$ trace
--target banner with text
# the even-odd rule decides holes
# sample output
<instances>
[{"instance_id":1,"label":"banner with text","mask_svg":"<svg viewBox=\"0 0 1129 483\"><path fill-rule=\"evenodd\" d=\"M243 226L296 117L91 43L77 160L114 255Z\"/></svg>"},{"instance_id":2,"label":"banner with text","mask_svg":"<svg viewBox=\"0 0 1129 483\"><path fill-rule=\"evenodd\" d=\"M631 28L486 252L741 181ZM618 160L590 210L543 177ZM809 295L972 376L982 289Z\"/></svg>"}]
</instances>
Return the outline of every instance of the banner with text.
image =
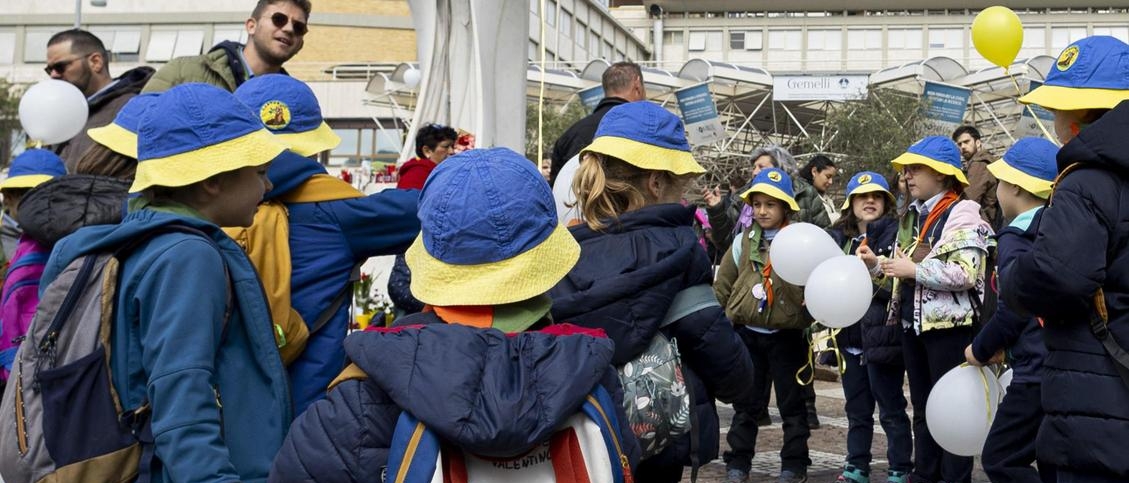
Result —
<instances>
[{"instance_id":1,"label":"banner with text","mask_svg":"<svg viewBox=\"0 0 1129 483\"><path fill-rule=\"evenodd\" d=\"M689 143L693 146L705 145L721 141L726 135L724 127L721 123L714 100L707 84L698 84L675 92L686 130Z\"/></svg>"},{"instance_id":2,"label":"banner with text","mask_svg":"<svg viewBox=\"0 0 1129 483\"><path fill-rule=\"evenodd\" d=\"M773 101L842 101L866 99L868 91L869 77L865 75L834 75L830 76L773 76Z\"/></svg>"},{"instance_id":3,"label":"banner with text","mask_svg":"<svg viewBox=\"0 0 1129 483\"><path fill-rule=\"evenodd\" d=\"M925 101L924 112L927 132L931 134L948 136L954 130L961 125L971 96L971 91L964 88L927 81L925 81L923 96Z\"/></svg>"},{"instance_id":4,"label":"banner with text","mask_svg":"<svg viewBox=\"0 0 1129 483\"><path fill-rule=\"evenodd\" d=\"M578 92L579 97L589 113L594 112L600 102L604 97L605 94L602 85L598 85Z\"/></svg>"},{"instance_id":5,"label":"banner with text","mask_svg":"<svg viewBox=\"0 0 1129 483\"><path fill-rule=\"evenodd\" d=\"M1022 112L1018 123L1015 130L1015 137L1018 139L1024 137L1044 137L1042 129L1038 126L1040 120L1049 133L1053 130L1054 114L1046 109L1036 105L1031 105L1025 106L1021 105ZM1029 92L1041 86L1041 82L1032 80L1030 83Z\"/></svg>"}]
</instances>

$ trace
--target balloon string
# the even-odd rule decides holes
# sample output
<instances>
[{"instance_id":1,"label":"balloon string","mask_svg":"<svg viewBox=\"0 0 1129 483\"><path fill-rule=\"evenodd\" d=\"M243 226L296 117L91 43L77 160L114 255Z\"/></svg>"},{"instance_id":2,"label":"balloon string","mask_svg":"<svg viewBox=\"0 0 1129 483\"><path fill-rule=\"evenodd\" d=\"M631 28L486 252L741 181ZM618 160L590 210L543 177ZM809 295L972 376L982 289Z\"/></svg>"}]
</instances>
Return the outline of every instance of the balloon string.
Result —
<instances>
[{"instance_id":1,"label":"balloon string","mask_svg":"<svg viewBox=\"0 0 1129 483\"><path fill-rule=\"evenodd\" d=\"M795 373L795 379L799 385L811 385L814 381L814 372L815 368L814 353L815 347L826 340L830 340L829 350L833 353L838 367L841 374L845 373L846 369L844 360L837 345L835 338L841 330L837 328L828 331L827 335L814 336L809 342L809 346L807 352L807 362ZM802 374L810 368L809 376L805 378Z\"/></svg>"},{"instance_id":2,"label":"balloon string","mask_svg":"<svg viewBox=\"0 0 1129 483\"><path fill-rule=\"evenodd\" d=\"M982 383L986 405L987 421L990 426L993 419L991 400L991 395L989 386L989 382L982 369L977 367L977 371L980 376ZM968 367L972 365L963 362L960 367Z\"/></svg>"},{"instance_id":3,"label":"balloon string","mask_svg":"<svg viewBox=\"0 0 1129 483\"><path fill-rule=\"evenodd\" d=\"M1030 104L1024 104L1025 108L1031 115L1045 137L1057 146L1061 147L1061 144L1056 136L1052 136ZM1013 85L1016 88L1017 96L1021 90L1013 74L1010 73L1010 68L1005 68L1004 71L1008 78L1012 81Z\"/></svg>"}]
</instances>

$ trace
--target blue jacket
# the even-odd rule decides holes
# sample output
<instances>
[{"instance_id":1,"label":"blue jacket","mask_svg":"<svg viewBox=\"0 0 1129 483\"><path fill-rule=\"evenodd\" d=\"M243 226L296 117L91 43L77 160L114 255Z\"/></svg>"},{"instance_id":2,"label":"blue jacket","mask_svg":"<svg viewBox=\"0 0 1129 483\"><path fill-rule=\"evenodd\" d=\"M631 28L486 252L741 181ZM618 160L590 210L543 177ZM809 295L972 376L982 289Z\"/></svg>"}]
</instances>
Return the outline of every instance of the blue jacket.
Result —
<instances>
[{"instance_id":1,"label":"blue jacket","mask_svg":"<svg viewBox=\"0 0 1129 483\"><path fill-rule=\"evenodd\" d=\"M887 324L887 309L891 295L889 282L874 286L874 294L872 302L863 318L859 322L842 330L836 341L841 350L850 347L863 349L863 361L898 365L903 364L901 340L901 324ZM879 256L891 256L897 232L897 219L889 217L885 217L868 224L867 245ZM838 246L845 247L845 254L855 255L861 243L852 239L849 245L841 227L835 227L828 231Z\"/></svg>"},{"instance_id":2,"label":"blue jacket","mask_svg":"<svg viewBox=\"0 0 1129 483\"><path fill-rule=\"evenodd\" d=\"M386 465L391 438L399 415L405 409L446 440L480 455L518 455L546 438L582 405L587 394L599 383L609 390L618 407L623 400L615 370L609 365L613 345L606 339L583 335L556 336L530 331L512 337L497 331L445 324L431 312L400 318L396 328L352 334L344 344L350 360L365 372L365 378L345 380L333 388L325 400L318 401L296 419L271 471L271 482L379 482ZM630 428L621 424L620 440L633 466L638 461L639 447Z\"/></svg>"},{"instance_id":3,"label":"blue jacket","mask_svg":"<svg viewBox=\"0 0 1129 483\"><path fill-rule=\"evenodd\" d=\"M555 321L604 329L615 343L614 365L621 366L643 352L656 334L673 298L679 291L694 285L712 283L712 267L692 228L693 210L676 204L664 204L646 207L626 214L604 232L596 232L581 224L570 229L582 248L578 265L549 293L554 301L552 312ZM719 425L714 398L729 402L748 403L756 397L752 390L752 361L721 307L712 307L691 314L665 328L663 333L676 339L684 364L688 368L687 383L694 396L700 436L699 459L703 464L717 457L719 444ZM686 436L653 458L690 464L690 437Z\"/></svg>"},{"instance_id":4,"label":"blue jacket","mask_svg":"<svg viewBox=\"0 0 1129 483\"><path fill-rule=\"evenodd\" d=\"M353 267L373 256L402 253L419 233L419 222L416 216L419 191L388 190L365 197L325 202L288 204L290 231L292 306L311 328L337 295L349 282ZM305 351L289 366L296 415L300 413L313 402L325 396L327 386L345 366L345 354L342 346L349 324L350 291L346 300L323 328L310 334ZM268 175L275 187L263 197L270 200L290 191L315 174L325 174L324 168L317 162L287 151L272 163Z\"/></svg>"},{"instance_id":5,"label":"blue jacket","mask_svg":"<svg viewBox=\"0 0 1129 483\"><path fill-rule=\"evenodd\" d=\"M1121 348L1129 348L1129 158L1129 102L1123 102L1084 130L1061 149L1057 156L1059 171L1076 162L1084 164L1058 182L1050 206L1043 209L1036 238L1031 250L1018 256L1001 271L1000 299L1019 312L1044 318L1044 338L1048 351L1043 367L1042 402L1045 415L1036 444L1041 460L1072 471L1104 474L1116 479L1129 480L1129 460L1126 456L1126 443L1129 439L1129 389L1116 373L1113 360L1093 334L1088 321L1094 312L1093 294L1103 287L1109 316L1109 330Z\"/></svg>"},{"instance_id":6,"label":"blue jacket","mask_svg":"<svg viewBox=\"0 0 1129 483\"><path fill-rule=\"evenodd\" d=\"M154 481L243 482L265 481L274 455L282 444L292 413L286 373L276 347L268 309L256 271L237 244L210 222L145 208L126 215L121 224L85 227L57 243L44 274L41 287L46 287L70 263L81 255L110 249L166 224L183 224L208 233L221 250L196 235L177 233L158 235L137 248L121 265L112 340L111 377L126 409L136 408L146 401L152 402L151 422L160 469L154 471ZM230 275L232 302L229 306L225 266ZM225 325L224 313L230 306L231 314Z\"/></svg>"},{"instance_id":7,"label":"blue jacket","mask_svg":"<svg viewBox=\"0 0 1129 483\"><path fill-rule=\"evenodd\" d=\"M1007 360L1013 371L1012 383L1041 383L1042 364L1047 354L1041 328L1034 317L1020 315L1008 306L1007 301L999 300L993 318L983 326L972 343L973 355L980 361L987 361L1000 350L1007 350L1008 356ZM998 267L1005 267L1030 250L1036 236L1041 209L1025 230L1014 226L1007 226L996 236L998 245ZM1022 283L1015 280L1008 280L1000 283Z\"/></svg>"}]
</instances>

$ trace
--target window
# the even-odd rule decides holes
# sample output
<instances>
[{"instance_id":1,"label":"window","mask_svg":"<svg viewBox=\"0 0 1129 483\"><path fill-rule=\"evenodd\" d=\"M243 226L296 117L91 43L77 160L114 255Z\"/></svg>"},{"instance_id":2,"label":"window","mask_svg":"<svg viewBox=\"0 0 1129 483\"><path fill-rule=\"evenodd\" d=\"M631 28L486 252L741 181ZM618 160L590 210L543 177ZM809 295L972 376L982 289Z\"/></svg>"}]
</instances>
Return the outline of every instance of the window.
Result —
<instances>
[{"instance_id":1,"label":"window","mask_svg":"<svg viewBox=\"0 0 1129 483\"><path fill-rule=\"evenodd\" d=\"M613 53L613 48L612 44L608 42L604 42L603 47L603 58L611 60L617 60L612 57Z\"/></svg>"},{"instance_id":2,"label":"window","mask_svg":"<svg viewBox=\"0 0 1129 483\"><path fill-rule=\"evenodd\" d=\"M768 48L772 50L801 50L802 31L798 30L770 30L768 37Z\"/></svg>"},{"instance_id":3,"label":"window","mask_svg":"<svg viewBox=\"0 0 1129 483\"><path fill-rule=\"evenodd\" d=\"M355 167L366 161L378 163L394 163L399 154L403 135L402 131L374 128L371 123L360 123L368 125L355 127L347 125L343 127L334 127L334 131L341 139L341 143L329 153L328 162L329 166L336 166Z\"/></svg>"},{"instance_id":4,"label":"window","mask_svg":"<svg viewBox=\"0 0 1129 483\"><path fill-rule=\"evenodd\" d=\"M539 60L540 52L539 44L530 40L528 48L528 60L535 61Z\"/></svg>"},{"instance_id":5,"label":"window","mask_svg":"<svg viewBox=\"0 0 1129 483\"><path fill-rule=\"evenodd\" d=\"M213 39L211 45L215 45L225 41L232 41L240 43L246 43L248 38L246 30L243 25L217 25L214 29Z\"/></svg>"},{"instance_id":6,"label":"window","mask_svg":"<svg viewBox=\"0 0 1129 483\"><path fill-rule=\"evenodd\" d=\"M549 0L546 4L546 8L544 17L547 25L555 27L557 18L557 6L555 0Z\"/></svg>"},{"instance_id":7,"label":"window","mask_svg":"<svg viewBox=\"0 0 1129 483\"><path fill-rule=\"evenodd\" d=\"M13 31L0 31L0 65L7 65L14 64L15 60L15 49L16 33Z\"/></svg>"},{"instance_id":8,"label":"window","mask_svg":"<svg viewBox=\"0 0 1129 483\"><path fill-rule=\"evenodd\" d=\"M1024 27L1023 48L1037 49L1042 50L1046 48L1046 30L1044 26L1032 26L1028 27ZM1095 27L1095 35L1098 29Z\"/></svg>"},{"instance_id":9,"label":"window","mask_svg":"<svg viewBox=\"0 0 1129 483\"><path fill-rule=\"evenodd\" d=\"M1123 41L1124 42L1129 42L1129 28L1125 27L1093 27L1093 35L1098 35L1111 36Z\"/></svg>"},{"instance_id":10,"label":"window","mask_svg":"<svg viewBox=\"0 0 1129 483\"><path fill-rule=\"evenodd\" d=\"M92 28L91 32L97 36L111 53L111 61L135 61L139 60L139 56L141 32L140 28L120 27L100 27L98 28Z\"/></svg>"},{"instance_id":11,"label":"window","mask_svg":"<svg viewBox=\"0 0 1129 483\"><path fill-rule=\"evenodd\" d=\"M535 16L539 16L540 6L540 0L529 0L529 5L530 13Z\"/></svg>"},{"instance_id":12,"label":"window","mask_svg":"<svg viewBox=\"0 0 1129 483\"><path fill-rule=\"evenodd\" d=\"M889 48L892 49L920 50L922 47L922 29L891 29L887 32ZM854 49L855 47L849 47Z\"/></svg>"},{"instance_id":13,"label":"window","mask_svg":"<svg viewBox=\"0 0 1129 483\"><path fill-rule=\"evenodd\" d=\"M572 16L567 10L562 10L560 18L559 32L566 37L570 37L572 34Z\"/></svg>"},{"instance_id":14,"label":"window","mask_svg":"<svg viewBox=\"0 0 1129 483\"><path fill-rule=\"evenodd\" d=\"M203 42L204 32L200 30L153 30L150 35L148 47L146 51L146 61L153 62L165 62L173 58L200 54Z\"/></svg>"},{"instance_id":15,"label":"window","mask_svg":"<svg viewBox=\"0 0 1129 483\"><path fill-rule=\"evenodd\" d=\"M751 51L758 51L763 49L763 32L759 31L749 31L745 32L745 49Z\"/></svg>"},{"instance_id":16,"label":"window","mask_svg":"<svg viewBox=\"0 0 1129 483\"><path fill-rule=\"evenodd\" d=\"M964 45L964 38L963 29L957 28L931 28L929 31L929 49L961 49Z\"/></svg>"},{"instance_id":17,"label":"window","mask_svg":"<svg viewBox=\"0 0 1129 483\"><path fill-rule=\"evenodd\" d=\"M1073 42L1083 38L1087 35L1085 27L1052 27L1052 48L1057 51L1062 50Z\"/></svg>"},{"instance_id":18,"label":"window","mask_svg":"<svg viewBox=\"0 0 1129 483\"><path fill-rule=\"evenodd\" d=\"M28 28L25 37L23 62L28 63L39 63L46 62L47 58L47 43L52 35L56 32L68 29L70 27L59 27L55 28L37 29Z\"/></svg>"},{"instance_id":19,"label":"window","mask_svg":"<svg viewBox=\"0 0 1129 483\"><path fill-rule=\"evenodd\" d=\"M840 30L808 30L807 34L808 40L807 50L836 51L842 51L842 34Z\"/></svg>"},{"instance_id":20,"label":"window","mask_svg":"<svg viewBox=\"0 0 1129 483\"><path fill-rule=\"evenodd\" d=\"M882 48L882 34L881 30L875 29L849 29L847 33L848 50L876 50ZM919 48L920 46L920 35L919 37Z\"/></svg>"},{"instance_id":21,"label":"window","mask_svg":"<svg viewBox=\"0 0 1129 483\"><path fill-rule=\"evenodd\" d=\"M589 41L588 48L592 54L597 54L599 48L600 42L600 38L598 34L594 32L590 32L589 37Z\"/></svg>"},{"instance_id":22,"label":"window","mask_svg":"<svg viewBox=\"0 0 1129 483\"><path fill-rule=\"evenodd\" d=\"M702 51L706 50L707 32L701 31L691 31L689 34L689 44L688 51Z\"/></svg>"},{"instance_id":23,"label":"window","mask_svg":"<svg viewBox=\"0 0 1129 483\"><path fill-rule=\"evenodd\" d=\"M684 35L683 31L665 31L663 34L663 41L664 45L681 46L684 42Z\"/></svg>"},{"instance_id":24,"label":"window","mask_svg":"<svg viewBox=\"0 0 1129 483\"><path fill-rule=\"evenodd\" d=\"M582 22L578 21L576 25L576 32L574 38L577 44L582 48L587 48L587 41L588 37L587 32L587 26Z\"/></svg>"},{"instance_id":25,"label":"window","mask_svg":"<svg viewBox=\"0 0 1129 483\"><path fill-rule=\"evenodd\" d=\"M746 32L740 31L730 31L730 50L745 50L745 36Z\"/></svg>"},{"instance_id":26,"label":"window","mask_svg":"<svg viewBox=\"0 0 1129 483\"><path fill-rule=\"evenodd\" d=\"M708 31L706 34L706 50L710 51L719 52L723 50L723 31Z\"/></svg>"}]
</instances>

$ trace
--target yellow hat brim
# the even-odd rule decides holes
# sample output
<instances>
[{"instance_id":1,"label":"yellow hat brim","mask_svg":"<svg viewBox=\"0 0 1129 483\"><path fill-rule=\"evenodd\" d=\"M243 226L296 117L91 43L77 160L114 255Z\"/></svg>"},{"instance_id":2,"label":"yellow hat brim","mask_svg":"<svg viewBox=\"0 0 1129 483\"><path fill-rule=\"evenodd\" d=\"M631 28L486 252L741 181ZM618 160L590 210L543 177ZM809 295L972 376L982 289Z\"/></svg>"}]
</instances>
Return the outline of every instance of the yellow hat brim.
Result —
<instances>
[{"instance_id":1,"label":"yellow hat brim","mask_svg":"<svg viewBox=\"0 0 1129 483\"><path fill-rule=\"evenodd\" d=\"M848 194L846 199L840 209L845 210L850 207L850 201L852 196L862 194L874 192L881 192L887 195L888 201L895 201L892 193L875 183L867 183L856 188L855 190ZM890 208L888 205L887 210Z\"/></svg>"},{"instance_id":2,"label":"yellow hat brim","mask_svg":"<svg viewBox=\"0 0 1129 483\"><path fill-rule=\"evenodd\" d=\"M1040 198L1047 199L1051 194L1053 185L1053 181L1041 179L1023 172L1016 168L1006 163L1002 158L988 165L989 172L998 179L1018 186L1024 190Z\"/></svg>"},{"instance_id":3,"label":"yellow hat brim","mask_svg":"<svg viewBox=\"0 0 1129 483\"><path fill-rule=\"evenodd\" d=\"M86 132L91 139L117 153L135 159L137 158L137 134L130 131L116 124L112 123L105 126L90 129Z\"/></svg>"},{"instance_id":4,"label":"yellow hat brim","mask_svg":"<svg viewBox=\"0 0 1129 483\"><path fill-rule=\"evenodd\" d=\"M0 190L5 189L18 189L33 188L54 178L52 175L24 175L7 178L0 183Z\"/></svg>"},{"instance_id":5,"label":"yellow hat brim","mask_svg":"<svg viewBox=\"0 0 1129 483\"><path fill-rule=\"evenodd\" d=\"M798 205L794 198L790 196L781 189L769 184L763 183L757 183L740 195L741 199L750 205L752 204L751 197L752 193L762 193L784 202L785 202L792 211L799 211Z\"/></svg>"},{"instance_id":6,"label":"yellow hat brim","mask_svg":"<svg viewBox=\"0 0 1129 483\"><path fill-rule=\"evenodd\" d=\"M157 158L140 161L137 166L136 177L130 189L130 193L137 193L154 186L173 187L185 186L201 181L218 174L246 167L259 166L271 161L287 148L276 140L272 134L264 128L227 141L199 149L162 158Z\"/></svg>"},{"instance_id":7,"label":"yellow hat brim","mask_svg":"<svg viewBox=\"0 0 1129 483\"><path fill-rule=\"evenodd\" d=\"M963 171L956 167L919 154L906 152L901 155L892 161L892 165L897 169L900 170L906 166L914 164L924 165L944 175L954 176L965 186L969 185L967 178Z\"/></svg>"},{"instance_id":8,"label":"yellow hat brim","mask_svg":"<svg viewBox=\"0 0 1129 483\"><path fill-rule=\"evenodd\" d=\"M496 262L473 265L458 265L446 263L431 256L426 250L422 233L405 253L405 259L412 273L410 289L413 295L422 302L433 306L496 305L511 303L529 299L547 292L553 287L574 267L580 256L580 247L569 231L559 223L550 236L534 248L511 258Z\"/></svg>"},{"instance_id":9,"label":"yellow hat brim","mask_svg":"<svg viewBox=\"0 0 1129 483\"><path fill-rule=\"evenodd\" d=\"M299 133L280 133L274 134L277 139L290 147L290 150L304 157L308 157L316 154L334 149L341 143L341 139L324 121L320 126L312 130Z\"/></svg>"},{"instance_id":10,"label":"yellow hat brim","mask_svg":"<svg viewBox=\"0 0 1129 483\"><path fill-rule=\"evenodd\" d=\"M1048 85L1044 85L1019 98L1019 102L1026 104L1034 104L1052 110L1112 109L1125 100L1129 100L1129 90L1082 88L1076 88Z\"/></svg>"},{"instance_id":11,"label":"yellow hat brim","mask_svg":"<svg viewBox=\"0 0 1129 483\"><path fill-rule=\"evenodd\" d=\"M642 169L660 171L667 171L677 175L693 174L698 175L705 173L705 169L695 160L690 152L656 146L625 138L612 136L602 136L592 140L594 141L580 152L594 152L614 157Z\"/></svg>"}]
</instances>

